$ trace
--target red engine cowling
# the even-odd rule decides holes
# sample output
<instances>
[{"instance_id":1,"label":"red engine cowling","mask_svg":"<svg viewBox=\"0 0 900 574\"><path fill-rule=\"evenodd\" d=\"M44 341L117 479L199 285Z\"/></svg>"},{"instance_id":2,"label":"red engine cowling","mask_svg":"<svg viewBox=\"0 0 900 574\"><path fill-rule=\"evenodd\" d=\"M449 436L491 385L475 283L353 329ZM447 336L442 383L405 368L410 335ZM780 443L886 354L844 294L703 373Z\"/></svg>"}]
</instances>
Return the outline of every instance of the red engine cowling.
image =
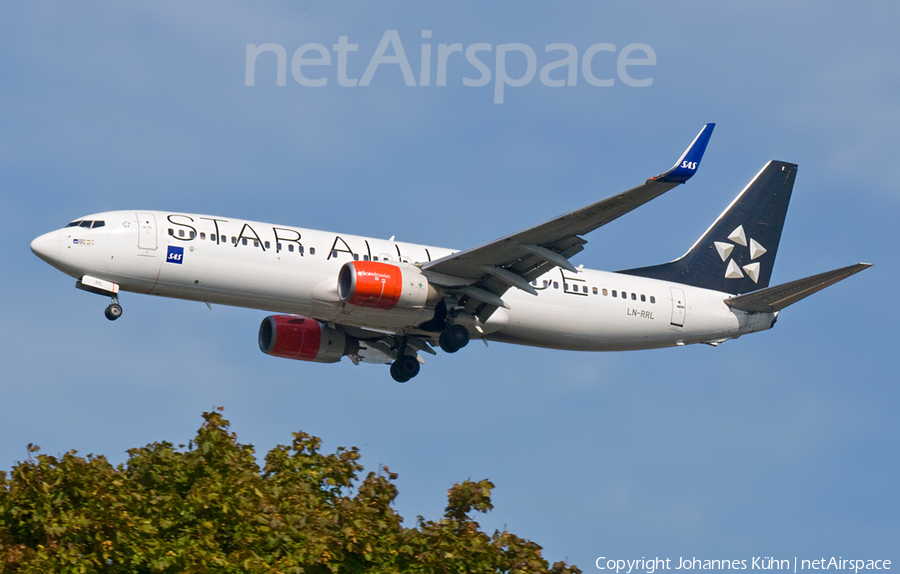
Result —
<instances>
[{"instance_id":1,"label":"red engine cowling","mask_svg":"<svg viewBox=\"0 0 900 574\"><path fill-rule=\"evenodd\" d=\"M436 305L443 295L431 285L419 269L410 265L400 266L381 262L363 261L354 261L343 264L338 279L338 292L341 300L351 305L375 309L388 310L397 307L403 309L418 309Z\"/></svg>"},{"instance_id":2,"label":"red engine cowling","mask_svg":"<svg viewBox=\"0 0 900 574\"><path fill-rule=\"evenodd\" d=\"M310 318L294 315L273 315L265 318L260 325L259 334L259 346L262 352L269 355L291 359L327 363L338 362L343 356L352 352L356 340L337 330Z\"/></svg>"}]
</instances>

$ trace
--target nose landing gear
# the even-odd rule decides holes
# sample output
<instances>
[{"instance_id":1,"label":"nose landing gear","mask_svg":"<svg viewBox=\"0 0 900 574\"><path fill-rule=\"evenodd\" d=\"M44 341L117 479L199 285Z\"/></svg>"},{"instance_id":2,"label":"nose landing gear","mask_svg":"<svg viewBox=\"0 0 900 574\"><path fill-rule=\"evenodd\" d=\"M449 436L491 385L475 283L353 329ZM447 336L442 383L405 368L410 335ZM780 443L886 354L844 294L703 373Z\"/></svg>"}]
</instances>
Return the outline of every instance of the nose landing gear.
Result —
<instances>
[{"instance_id":1,"label":"nose landing gear","mask_svg":"<svg viewBox=\"0 0 900 574\"><path fill-rule=\"evenodd\" d=\"M114 297L111 302L107 307L104 312L105 317L110 321L114 321L119 318L123 314L123 310L121 306L118 302L118 298Z\"/></svg>"},{"instance_id":2,"label":"nose landing gear","mask_svg":"<svg viewBox=\"0 0 900 574\"><path fill-rule=\"evenodd\" d=\"M104 315L108 320L113 321L117 319L122 315L123 311L118 298L119 286L115 283L86 275L75 283L76 288L95 294L110 297L111 301L104 311Z\"/></svg>"}]
</instances>

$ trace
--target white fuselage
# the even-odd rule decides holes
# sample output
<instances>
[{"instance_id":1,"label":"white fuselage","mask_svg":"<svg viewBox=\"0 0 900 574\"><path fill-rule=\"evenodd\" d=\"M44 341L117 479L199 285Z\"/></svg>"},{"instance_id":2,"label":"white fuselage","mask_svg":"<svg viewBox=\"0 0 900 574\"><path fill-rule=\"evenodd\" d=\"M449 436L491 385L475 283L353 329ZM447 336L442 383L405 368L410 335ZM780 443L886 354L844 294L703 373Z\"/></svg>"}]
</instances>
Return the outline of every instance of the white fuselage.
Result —
<instances>
[{"instance_id":1,"label":"white fuselage","mask_svg":"<svg viewBox=\"0 0 900 574\"><path fill-rule=\"evenodd\" d=\"M102 228L66 227L35 239L36 252L57 268L79 280L86 276L117 284L120 290L312 317L324 322L399 333L416 331L416 326L431 318L432 310L367 310L340 301L336 282L341 266L348 261L365 260L415 264L431 261L455 253L450 249L205 215L118 211L85 216L83 221L104 221ZM574 273L557 268L534 281L538 296L513 288L502 296L509 309L498 308L474 335L497 341L551 348L590 351L645 349L703 342L715 343L772 327L775 313L746 313L729 308L723 301L731 295L690 286L623 274L584 269Z\"/></svg>"}]
</instances>

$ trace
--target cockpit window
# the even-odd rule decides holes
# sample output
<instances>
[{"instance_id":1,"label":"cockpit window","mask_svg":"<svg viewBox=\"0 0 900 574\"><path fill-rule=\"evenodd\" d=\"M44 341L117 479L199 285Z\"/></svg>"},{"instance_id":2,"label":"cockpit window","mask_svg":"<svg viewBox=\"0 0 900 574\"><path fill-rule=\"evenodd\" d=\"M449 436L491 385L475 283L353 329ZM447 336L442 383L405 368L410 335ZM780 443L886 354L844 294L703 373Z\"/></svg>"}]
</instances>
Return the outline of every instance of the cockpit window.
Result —
<instances>
[{"instance_id":1,"label":"cockpit window","mask_svg":"<svg viewBox=\"0 0 900 574\"><path fill-rule=\"evenodd\" d=\"M76 220L66 225L67 228L72 227L79 227L87 229L103 227L105 226L105 221L101 220L94 221L90 220Z\"/></svg>"}]
</instances>

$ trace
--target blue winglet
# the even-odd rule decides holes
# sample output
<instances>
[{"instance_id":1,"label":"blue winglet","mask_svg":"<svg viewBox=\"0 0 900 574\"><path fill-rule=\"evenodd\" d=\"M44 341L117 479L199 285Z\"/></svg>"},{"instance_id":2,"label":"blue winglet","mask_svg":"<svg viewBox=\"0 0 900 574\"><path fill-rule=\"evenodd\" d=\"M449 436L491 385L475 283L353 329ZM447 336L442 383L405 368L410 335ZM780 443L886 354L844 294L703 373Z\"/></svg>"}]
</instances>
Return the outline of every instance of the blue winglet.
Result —
<instances>
[{"instance_id":1,"label":"blue winglet","mask_svg":"<svg viewBox=\"0 0 900 574\"><path fill-rule=\"evenodd\" d=\"M696 173L713 131L716 123L708 123L704 127L698 134L673 167L668 171L652 179L659 181L682 184L688 180Z\"/></svg>"}]
</instances>

